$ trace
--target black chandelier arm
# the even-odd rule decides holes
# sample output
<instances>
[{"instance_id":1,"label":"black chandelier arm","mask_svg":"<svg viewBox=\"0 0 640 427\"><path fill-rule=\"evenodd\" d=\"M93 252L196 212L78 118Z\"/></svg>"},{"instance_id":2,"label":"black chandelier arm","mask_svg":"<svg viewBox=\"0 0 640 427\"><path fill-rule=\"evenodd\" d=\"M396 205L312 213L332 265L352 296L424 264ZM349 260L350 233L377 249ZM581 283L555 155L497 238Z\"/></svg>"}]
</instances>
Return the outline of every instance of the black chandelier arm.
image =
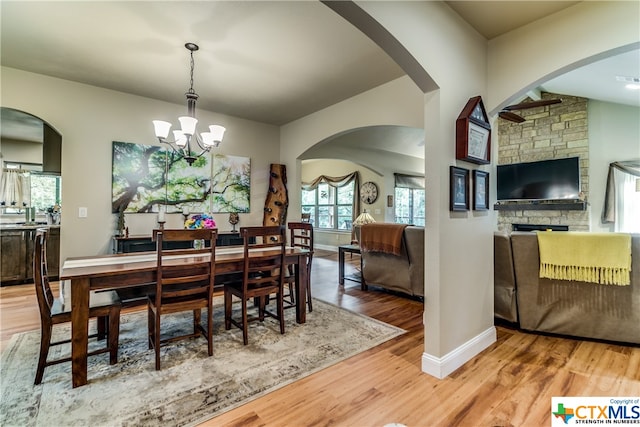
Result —
<instances>
[{"instance_id":1,"label":"black chandelier arm","mask_svg":"<svg viewBox=\"0 0 640 427\"><path fill-rule=\"evenodd\" d=\"M164 138L158 137L159 142L163 144L169 145L169 146L175 154L186 159L191 159L190 164L196 159L208 152L210 152L210 149L215 146L207 146L201 143L199 138L196 134L195 137L198 148L202 150L199 154L192 153L190 141L191 139L190 137L185 146L178 146L174 141L170 141Z\"/></svg>"},{"instance_id":2,"label":"black chandelier arm","mask_svg":"<svg viewBox=\"0 0 640 427\"><path fill-rule=\"evenodd\" d=\"M200 149L203 150L201 154L200 155L204 154L206 152L211 151L209 150L213 147L212 146L208 146L202 142L202 140L200 136L197 133L195 134L191 137L196 139L195 140Z\"/></svg>"}]
</instances>

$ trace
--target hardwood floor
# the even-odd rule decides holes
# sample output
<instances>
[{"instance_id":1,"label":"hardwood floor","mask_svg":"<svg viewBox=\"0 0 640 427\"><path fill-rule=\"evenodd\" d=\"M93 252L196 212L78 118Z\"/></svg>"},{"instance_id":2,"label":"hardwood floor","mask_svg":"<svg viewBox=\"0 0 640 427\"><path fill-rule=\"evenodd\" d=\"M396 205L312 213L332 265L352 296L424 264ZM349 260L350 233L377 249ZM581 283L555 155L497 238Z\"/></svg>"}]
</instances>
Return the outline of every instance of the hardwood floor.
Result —
<instances>
[{"instance_id":1,"label":"hardwood floor","mask_svg":"<svg viewBox=\"0 0 640 427\"><path fill-rule=\"evenodd\" d=\"M337 255L315 256L312 275L313 296L408 330L406 334L210 420L202 426L380 426L395 422L411 426L550 426L551 396L640 396L640 348L627 346L546 336L521 332L504 326L497 326L498 341L445 379L438 380L420 371L423 349L422 303L371 288L363 293L356 282L346 281L344 288L337 285ZM0 288L0 348L4 349L13 334L39 328L38 311L32 284ZM355 255L347 273L359 262Z\"/></svg>"}]
</instances>

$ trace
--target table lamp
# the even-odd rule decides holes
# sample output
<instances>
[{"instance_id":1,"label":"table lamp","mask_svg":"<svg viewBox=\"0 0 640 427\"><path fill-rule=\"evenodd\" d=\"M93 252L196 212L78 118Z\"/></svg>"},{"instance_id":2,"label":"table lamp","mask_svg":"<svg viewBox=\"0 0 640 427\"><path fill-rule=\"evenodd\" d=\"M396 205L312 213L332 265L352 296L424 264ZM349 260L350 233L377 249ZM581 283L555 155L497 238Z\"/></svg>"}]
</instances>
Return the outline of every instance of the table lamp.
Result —
<instances>
[{"instance_id":1,"label":"table lamp","mask_svg":"<svg viewBox=\"0 0 640 427\"><path fill-rule=\"evenodd\" d=\"M360 226L365 224L374 223L376 222L374 218L368 213L366 209L355 219L353 223L351 239L351 244L357 243L357 239L354 239L355 226Z\"/></svg>"}]
</instances>

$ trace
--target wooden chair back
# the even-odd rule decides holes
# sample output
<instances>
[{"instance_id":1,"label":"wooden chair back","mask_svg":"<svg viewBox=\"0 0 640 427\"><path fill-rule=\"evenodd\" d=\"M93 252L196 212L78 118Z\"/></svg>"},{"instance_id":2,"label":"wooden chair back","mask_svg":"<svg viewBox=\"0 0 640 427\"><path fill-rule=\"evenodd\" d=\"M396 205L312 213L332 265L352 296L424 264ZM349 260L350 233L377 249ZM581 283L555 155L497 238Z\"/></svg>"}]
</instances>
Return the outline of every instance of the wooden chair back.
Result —
<instances>
[{"instance_id":1,"label":"wooden chair back","mask_svg":"<svg viewBox=\"0 0 640 427\"><path fill-rule=\"evenodd\" d=\"M163 299L181 297L192 297L208 295L208 299L212 297L215 278L215 253L217 233L217 229L154 229L152 239L156 242L157 262L156 293L156 306L161 307ZM162 243L166 241L175 242L189 242L204 241L202 248L174 249L164 249ZM196 256L202 255L196 262L186 264L180 261L179 256Z\"/></svg>"},{"instance_id":2,"label":"wooden chair back","mask_svg":"<svg viewBox=\"0 0 640 427\"><path fill-rule=\"evenodd\" d=\"M48 231L44 229L37 229L34 241L33 269L35 288L39 307L41 322L40 347L38 362L34 384L41 384L45 368L52 365L71 361L71 356L48 360L49 350L51 346L69 343L70 339L52 341L52 325L71 321L71 306L70 301L64 303L54 297L50 287L48 276L46 251ZM95 349L87 353L88 356L107 352L110 352L109 363L113 364L117 363L119 332L119 320L121 304L117 294L113 291L105 291L98 294L91 292L89 299L89 317L97 317L97 334L88 335L91 337L96 337L100 340L107 338L106 347Z\"/></svg>"},{"instance_id":3,"label":"wooden chair back","mask_svg":"<svg viewBox=\"0 0 640 427\"><path fill-rule=\"evenodd\" d=\"M314 309L312 308L311 285L310 287L312 261L314 246L313 226L311 223L301 222L288 222L288 228L290 232L290 246L305 249L309 251L306 267L307 271L307 282L306 286L307 292L307 299L310 313ZM295 307L295 298L293 298L293 292L292 285L296 279L293 265L288 265L288 276L284 279L289 285L289 294L287 302L290 304L285 308Z\"/></svg>"},{"instance_id":4,"label":"wooden chair back","mask_svg":"<svg viewBox=\"0 0 640 427\"><path fill-rule=\"evenodd\" d=\"M308 250L313 253L313 228L312 224L304 222L288 222L288 228L290 232L290 246L295 247L300 247Z\"/></svg>"},{"instance_id":5,"label":"wooden chair back","mask_svg":"<svg viewBox=\"0 0 640 427\"><path fill-rule=\"evenodd\" d=\"M309 251L308 264L307 264L308 272L310 273L311 266L314 249L314 242L313 227L311 223L297 222L291 222L287 225L290 232L290 246L305 249Z\"/></svg>"},{"instance_id":6,"label":"wooden chair back","mask_svg":"<svg viewBox=\"0 0 640 427\"><path fill-rule=\"evenodd\" d=\"M47 265L46 248L48 232L46 229L37 229L36 232L34 244L33 271L36 294L40 312L41 318L49 319L51 316L51 310L55 299L51 290L48 278Z\"/></svg>"},{"instance_id":7,"label":"wooden chair back","mask_svg":"<svg viewBox=\"0 0 640 427\"><path fill-rule=\"evenodd\" d=\"M284 281L284 261L286 241L286 229L282 226L258 226L254 227L240 227L240 233L243 238L244 252L243 287L243 293L248 294L250 289L277 282L281 285Z\"/></svg>"}]
</instances>

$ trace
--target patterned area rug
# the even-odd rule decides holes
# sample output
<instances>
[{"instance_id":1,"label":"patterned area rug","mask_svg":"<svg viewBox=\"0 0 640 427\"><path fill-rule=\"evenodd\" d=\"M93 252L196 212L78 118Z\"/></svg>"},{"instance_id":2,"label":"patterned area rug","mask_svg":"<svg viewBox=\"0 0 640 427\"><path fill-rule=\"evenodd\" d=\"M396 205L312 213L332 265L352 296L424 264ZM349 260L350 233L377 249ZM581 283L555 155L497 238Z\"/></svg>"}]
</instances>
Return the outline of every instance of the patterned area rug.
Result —
<instances>
[{"instance_id":1,"label":"patterned area rug","mask_svg":"<svg viewBox=\"0 0 640 427\"><path fill-rule=\"evenodd\" d=\"M242 346L242 332L234 327L229 331L224 331L222 306L215 306L214 356L208 358L205 338L174 342L161 349L162 371L155 371L153 351L148 349L146 337L147 323L146 311L121 316L119 363L110 367L107 354L90 357L88 364L89 385L75 389L71 387L70 363L46 367L42 385L33 386L39 346L39 331L16 334L2 355L0 369L0 426L15 426L89 425L96 426L189 425L197 424L404 333L401 329L314 299L314 311L307 314L307 324L295 324L295 309L286 310L286 334L281 336L276 320L268 318L263 322L250 322L248 346ZM192 316L188 312L163 319L163 330L174 333L190 326ZM54 327L54 340L69 336L69 326ZM55 346L50 353L50 359L70 350L64 346Z\"/></svg>"}]
</instances>

